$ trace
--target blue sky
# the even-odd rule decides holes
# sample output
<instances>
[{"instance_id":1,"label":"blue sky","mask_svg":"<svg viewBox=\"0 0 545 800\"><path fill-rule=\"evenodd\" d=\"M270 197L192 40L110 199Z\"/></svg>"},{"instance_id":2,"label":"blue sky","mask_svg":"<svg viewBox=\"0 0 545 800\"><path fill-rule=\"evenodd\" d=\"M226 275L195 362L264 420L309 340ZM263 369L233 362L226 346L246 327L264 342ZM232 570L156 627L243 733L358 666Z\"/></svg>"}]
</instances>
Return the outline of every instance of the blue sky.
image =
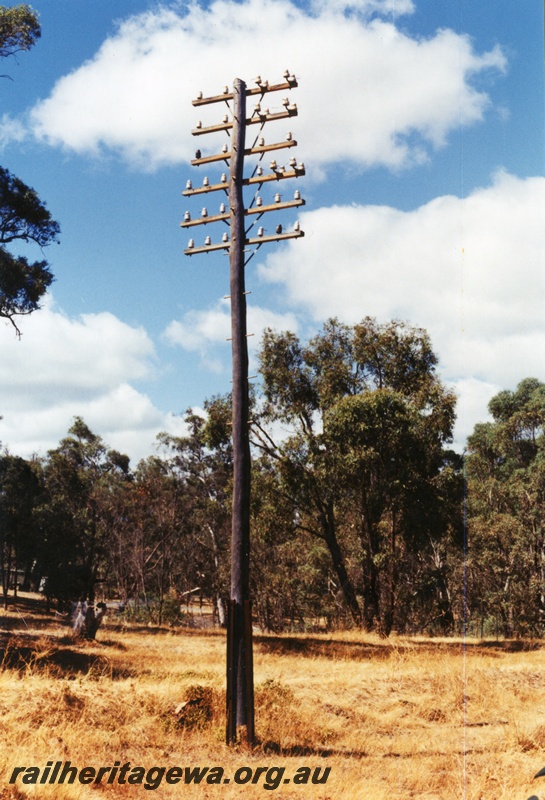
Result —
<instances>
[{"instance_id":1,"label":"blue sky","mask_svg":"<svg viewBox=\"0 0 545 800\"><path fill-rule=\"evenodd\" d=\"M46 251L57 279L42 310L21 321L23 339L17 340L10 325L0 325L2 399L0 441L16 454L44 453L59 441L77 413L112 446L130 453L133 462L153 451L156 432L182 430L181 412L230 387L227 259L221 255L183 257L189 235L178 226L186 208L198 214L203 201L180 196L188 177L198 184L206 173L188 165L198 143L190 133L200 115L190 104L199 90L211 95L238 76L250 82L258 73L274 82L289 68L300 80L292 94L300 115L290 123L308 174L298 185L308 204L299 216L306 235L302 240L261 249L248 268L249 322L255 348L265 324L311 336L330 315L351 323L367 316L404 319L429 331L441 365L441 375L459 394L456 442L460 448L475 423L486 418L489 397L529 375L545 380L545 313L543 4L537 0L370 0L310 0L304 3L265 0L159 3L139 0L43 0L35 3L42 25L42 38L32 51L7 60L1 69L13 79L0 82L2 164L36 188L61 226L61 242ZM281 123L267 137L285 137Z\"/></svg>"}]
</instances>

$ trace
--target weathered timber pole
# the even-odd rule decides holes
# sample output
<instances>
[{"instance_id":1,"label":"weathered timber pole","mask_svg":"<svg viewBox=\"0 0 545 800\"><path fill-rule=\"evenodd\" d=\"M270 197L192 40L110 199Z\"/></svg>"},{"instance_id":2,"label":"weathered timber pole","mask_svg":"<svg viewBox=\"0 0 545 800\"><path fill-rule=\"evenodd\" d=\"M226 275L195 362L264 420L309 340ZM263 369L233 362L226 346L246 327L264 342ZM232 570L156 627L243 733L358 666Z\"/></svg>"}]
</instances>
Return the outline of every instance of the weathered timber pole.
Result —
<instances>
[{"instance_id":1,"label":"weathered timber pole","mask_svg":"<svg viewBox=\"0 0 545 800\"><path fill-rule=\"evenodd\" d=\"M231 334L232 338L232 404L233 482L230 609L228 632L227 695L227 743L233 743L239 739L252 745L254 741L254 714L251 610L249 586L250 560L250 503L251 469L249 431L249 403L245 279L245 216L243 192L243 176L245 143L246 83L237 78L233 85L232 157L230 163L229 188L229 200L231 243L229 254L230 260Z\"/></svg>"},{"instance_id":2,"label":"weathered timber pole","mask_svg":"<svg viewBox=\"0 0 545 800\"><path fill-rule=\"evenodd\" d=\"M180 226L187 228L215 223L228 223L230 234L224 232L220 243L207 236L203 246L190 239L184 252L187 256L223 251L229 252L233 375L232 390L233 492L232 515L231 580L227 640L226 740L228 744L245 743L252 746L255 742L252 640L252 620L249 583L250 567L250 499L251 477L249 415L248 360L246 314L245 267L263 244L304 237L298 221L291 231L286 231L281 224L276 226L274 234L265 235L264 227L258 227L257 236L250 233L264 214L296 208L305 204L297 189L292 200L282 200L277 185L273 201L264 204L260 192L264 186L305 175L304 164L291 157L288 168L271 161L269 174L263 171L261 162L271 151L281 151L298 145L289 131L284 141L267 144L259 133L249 148L244 147L246 126L260 125L297 116L297 106L284 98L280 112L261 108L261 101L267 93L294 89L298 84L295 76L286 69L283 82L273 84L256 77L256 87L248 89L241 79L234 80L232 93L226 86L222 94L206 97L201 92L192 105L197 106L226 102L232 113L232 122L226 114L222 122L204 128L200 120L192 133L195 137L225 131L230 137L231 148L225 143L220 153L203 156L199 148L191 162L193 166L209 165L224 161L229 164L229 181L223 172L220 180L212 183L205 176L202 187L195 187L188 179L183 196L191 196L224 191L229 199L229 211L222 202L218 213L208 214L208 209L203 207L200 218L193 219L187 210ZM257 161L250 176L243 177L245 155ZM243 187L257 191L248 208L244 207ZM246 114L246 97L255 97L258 101L249 118ZM252 221L246 230L245 221L249 217Z\"/></svg>"}]
</instances>

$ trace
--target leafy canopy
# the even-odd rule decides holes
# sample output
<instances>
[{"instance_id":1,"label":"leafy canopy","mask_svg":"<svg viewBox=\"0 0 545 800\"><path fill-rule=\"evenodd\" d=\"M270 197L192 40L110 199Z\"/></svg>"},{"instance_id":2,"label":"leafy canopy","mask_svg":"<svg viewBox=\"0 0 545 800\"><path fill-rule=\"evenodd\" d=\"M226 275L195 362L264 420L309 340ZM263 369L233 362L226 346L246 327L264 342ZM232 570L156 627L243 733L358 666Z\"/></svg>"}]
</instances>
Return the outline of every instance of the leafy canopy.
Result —
<instances>
[{"instance_id":1,"label":"leafy canopy","mask_svg":"<svg viewBox=\"0 0 545 800\"><path fill-rule=\"evenodd\" d=\"M450 531L442 511L448 487L441 477L449 457L443 446L451 441L455 412L455 397L439 380L436 371L437 360L426 331L396 320L383 324L368 316L355 326L348 326L335 319L327 320L322 331L304 345L294 333L265 331L260 356L260 368L264 384L264 403L253 421L254 444L261 449L279 474L278 490L284 502L291 504L298 527L326 543L344 600L355 622L388 633L391 628L399 585L398 563L437 545ZM291 433L276 443L267 427L273 421L287 425Z\"/></svg>"},{"instance_id":2,"label":"leafy canopy","mask_svg":"<svg viewBox=\"0 0 545 800\"><path fill-rule=\"evenodd\" d=\"M41 35L41 29L36 12L29 5L21 4L13 7L0 7L0 57L6 57L21 51L27 51L33 46Z\"/></svg>"},{"instance_id":3,"label":"leafy canopy","mask_svg":"<svg viewBox=\"0 0 545 800\"><path fill-rule=\"evenodd\" d=\"M469 544L469 599L482 615L500 619L505 635L521 634L543 635L545 612L545 384L534 378L527 378L520 382L515 391L502 390L488 404L493 421L476 425L473 434L469 437L466 464L468 495Z\"/></svg>"},{"instance_id":4,"label":"leafy canopy","mask_svg":"<svg viewBox=\"0 0 545 800\"><path fill-rule=\"evenodd\" d=\"M34 190L4 168L0 166L0 316L10 320L19 334L19 330L14 320L15 316L28 314L39 308L39 302L54 279L46 260L39 260L32 263L25 257L11 253L10 246L15 242L33 243L42 248L58 240L60 228ZM30 49L40 36L40 26L35 12L27 4L13 7L0 7L0 56L6 57L17 52Z\"/></svg>"}]
</instances>

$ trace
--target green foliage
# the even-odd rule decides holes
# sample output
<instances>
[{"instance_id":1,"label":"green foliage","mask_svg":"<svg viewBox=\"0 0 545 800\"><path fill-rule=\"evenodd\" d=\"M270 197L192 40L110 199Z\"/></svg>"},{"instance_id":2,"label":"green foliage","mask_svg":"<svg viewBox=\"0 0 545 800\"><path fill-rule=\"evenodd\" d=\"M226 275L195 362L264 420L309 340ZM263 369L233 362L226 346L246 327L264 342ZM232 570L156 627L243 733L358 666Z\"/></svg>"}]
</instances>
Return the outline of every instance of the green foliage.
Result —
<instances>
[{"instance_id":1,"label":"green foliage","mask_svg":"<svg viewBox=\"0 0 545 800\"><path fill-rule=\"evenodd\" d=\"M542 634L545 625L545 384L530 378L522 381L514 392L502 391L490 401L489 409L494 421L477 425L468 440L467 472L469 535L469 611L476 618L495 618L505 634Z\"/></svg>"},{"instance_id":2,"label":"green foliage","mask_svg":"<svg viewBox=\"0 0 545 800\"><path fill-rule=\"evenodd\" d=\"M50 213L40 200L35 190L29 187L21 180L13 175L6 169L0 167L0 242L5 245L17 240L36 243L40 247L44 247L58 240L59 226L51 217Z\"/></svg>"},{"instance_id":3,"label":"green foliage","mask_svg":"<svg viewBox=\"0 0 545 800\"><path fill-rule=\"evenodd\" d=\"M8 602L8 590L11 584L15 591L19 581L18 570L25 569L23 585L30 583L32 559L37 547L39 534L35 511L40 499L41 487L37 472L33 464L19 457L5 453L0 458L0 570L5 606Z\"/></svg>"},{"instance_id":4,"label":"green foliage","mask_svg":"<svg viewBox=\"0 0 545 800\"><path fill-rule=\"evenodd\" d=\"M173 437L161 435L160 440L169 450L169 466L186 498L185 519L190 532L184 543L186 591L198 586L211 599L223 625L229 582L229 542L231 522L232 478L231 407L230 397L214 397L204 403L206 418L187 410L185 418L190 433L184 437Z\"/></svg>"},{"instance_id":5,"label":"green foliage","mask_svg":"<svg viewBox=\"0 0 545 800\"><path fill-rule=\"evenodd\" d=\"M290 504L283 502L279 476L260 462L256 462L253 474L251 518L252 544L251 595L253 599L253 608L260 625L265 631L278 632L288 629L302 631L315 627L329 626L338 621L338 608L331 590L331 567L326 547L298 528Z\"/></svg>"},{"instance_id":6,"label":"green foliage","mask_svg":"<svg viewBox=\"0 0 545 800\"><path fill-rule=\"evenodd\" d=\"M0 6L0 57L6 57L21 51L29 50L41 36L41 29L36 12L29 5L22 4L12 7Z\"/></svg>"},{"instance_id":7,"label":"green foliage","mask_svg":"<svg viewBox=\"0 0 545 800\"><path fill-rule=\"evenodd\" d=\"M4 249L0 248L0 317L12 320L15 315L26 315L39 308L39 302L53 281L53 276L46 261L41 261L30 264L26 258L13 256Z\"/></svg>"},{"instance_id":8,"label":"green foliage","mask_svg":"<svg viewBox=\"0 0 545 800\"><path fill-rule=\"evenodd\" d=\"M449 523L438 511L449 488L459 493L450 510L461 500L460 485L441 483L440 476L448 456L443 446L450 441L454 419L455 397L440 382L435 371L437 360L425 331L396 321L383 325L368 317L352 328L333 319L325 324L323 330L304 347L294 334L265 332L260 358L266 400L260 418L254 423L254 439L280 477L279 491L297 519L297 527L323 540L330 553L338 587L355 622L388 633L394 623L400 580L400 565L413 549L427 550L451 531ZM274 442L266 426L279 420L292 427L292 433L281 442Z\"/></svg>"},{"instance_id":9,"label":"green foliage","mask_svg":"<svg viewBox=\"0 0 545 800\"><path fill-rule=\"evenodd\" d=\"M41 260L31 263L24 257L13 254L8 247L15 241L32 242L42 248L58 240L59 226L53 219L35 191L4 168L0 166L0 316L10 320L19 334L19 329L14 320L15 316L28 314L39 308L39 302L53 281L53 276L46 260ZM31 48L40 36L40 27L36 13L27 4L11 7L0 7L0 57L5 57Z\"/></svg>"},{"instance_id":10,"label":"green foliage","mask_svg":"<svg viewBox=\"0 0 545 800\"><path fill-rule=\"evenodd\" d=\"M26 242L32 241L42 248L57 240L59 227L38 197L36 192L6 170L0 166L0 260L0 316L11 319L17 314L27 314L38 308L40 299L53 281L53 277L46 261L42 260L30 264L26 258L14 256L5 247L17 239Z\"/></svg>"},{"instance_id":11,"label":"green foliage","mask_svg":"<svg viewBox=\"0 0 545 800\"><path fill-rule=\"evenodd\" d=\"M455 400L436 375L437 360L426 332L399 322L380 324L369 318L352 327L332 319L306 344L293 334L266 332L260 357L264 380L263 397L252 397L252 439L254 451L251 509L251 592L255 620L267 631L327 629L351 623L387 634L392 630L448 633L463 616L463 460L447 449L454 419ZM160 435L161 452L130 469L128 457L111 449L78 417L64 439L42 460L29 466L38 488L33 495L20 468L7 460L0 464L0 515L5 577L16 561L37 584L45 577L47 595L64 601L100 593L126 602L126 616L157 624L182 622L180 604L195 592L212 602L222 623L229 591L232 485L231 398L227 396L206 400L204 416L187 410L185 436ZM539 631L545 608L544 453L545 388L538 381L526 380L514 393L502 392L490 403L495 422L479 425L470 441L468 468L470 531L468 602L473 619L487 622L500 615L509 629Z\"/></svg>"},{"instance_id":12,"label":"green foliage","mask_svg":"<svg viewBox=\"0 0 545 800\"><path fill-rule=\"evenodd\" d=\"M43 467L43 477L46 493L40 512L42 526L44 535L39 560L42 575L47 576L46 593L62 601L85 596L93 601L97 582L104 580L106 571L105 562L115 513L116 496L123 497L125 484L132 480L128 470L128 458L106 448L101 438L92 432L81 418L77 417L57 449L50 451Z\"/></svg>"}]
</instances>

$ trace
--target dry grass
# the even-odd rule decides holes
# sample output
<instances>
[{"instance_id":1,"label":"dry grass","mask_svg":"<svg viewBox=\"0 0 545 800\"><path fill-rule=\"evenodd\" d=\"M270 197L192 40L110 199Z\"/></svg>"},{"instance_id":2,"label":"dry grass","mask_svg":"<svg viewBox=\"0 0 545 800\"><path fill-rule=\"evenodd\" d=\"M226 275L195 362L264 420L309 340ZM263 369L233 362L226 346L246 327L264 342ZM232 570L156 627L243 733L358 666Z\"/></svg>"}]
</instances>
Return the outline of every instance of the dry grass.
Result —
<instances>
[{"instance_id":1,"label":"dry grass","mask_svg":"<svg viewBox=\"0 0 545 800\"><path fill-rule=\"evenodd\" d=\"M255 636L255 664L258 747L252 754L224 746L224 686L225 638L222 632L188 630L177 632L103 627L95 644L75 644L67 635L66 627L46 616L24 613L25 624L12 612L3 618L8 628L1 653L0 686L0 800L70 798L147 796L142 786L119 785L7 786L14 765L45 765L47 761L69 760L80 767L110 765L116 760L142 766L222 766L229 775L243 765L286 767L287 776L302 766L332 768L326 785L281 786L270 793L260 785L161 785L155 796L226 799L275 796L284 800L403 800L407 798L483 800L507 800L545 794L545 779L531 779L545 763L545 660L541 645L395 637L387 641L358 633L327 635ZM198 695L203 699L193 716L186 713L181 726L173 712L178 703Z\"/></svg>"}]
</instances>

